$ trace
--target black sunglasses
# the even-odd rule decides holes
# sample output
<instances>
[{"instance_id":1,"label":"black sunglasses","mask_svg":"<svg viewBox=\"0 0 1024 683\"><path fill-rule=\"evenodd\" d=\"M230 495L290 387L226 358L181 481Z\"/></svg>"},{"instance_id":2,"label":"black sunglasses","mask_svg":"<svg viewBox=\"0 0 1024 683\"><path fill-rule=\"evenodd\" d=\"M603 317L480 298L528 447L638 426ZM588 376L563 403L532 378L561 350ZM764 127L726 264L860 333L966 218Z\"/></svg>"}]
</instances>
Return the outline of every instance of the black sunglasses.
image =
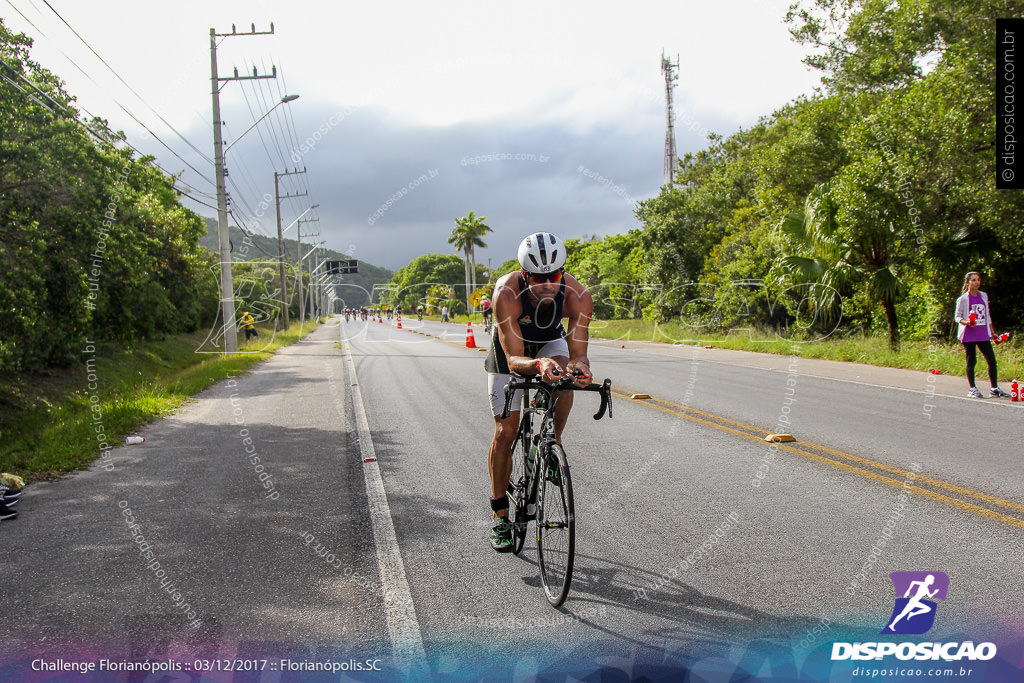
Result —
<instances>
[{"instance_id":1,"label":"black sunglasses","mask_svg":"<svg viewBox=\"0 0 1024 683\"><path fill-rule=\"evenodd\" d=\"M532 283L557 283L562 280L564 271L562 268L558 270L547 274L524 273Z\"/></svg>"}]
</instances>

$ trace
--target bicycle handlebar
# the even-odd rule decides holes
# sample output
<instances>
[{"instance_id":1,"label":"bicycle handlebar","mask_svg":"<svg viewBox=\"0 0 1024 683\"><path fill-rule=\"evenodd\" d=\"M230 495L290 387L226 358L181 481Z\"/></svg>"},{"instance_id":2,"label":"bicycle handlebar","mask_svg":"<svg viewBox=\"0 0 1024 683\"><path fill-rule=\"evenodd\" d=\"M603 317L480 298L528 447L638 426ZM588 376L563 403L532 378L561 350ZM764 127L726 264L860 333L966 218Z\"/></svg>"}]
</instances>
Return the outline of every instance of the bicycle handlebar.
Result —
<instances>
[{"instance_id":1,"label":"bicycle handlebar","mask_svg":"<svg viewBox=\"0 0 1024 683\"><path fill-rule=\"evenodd\" d=\"M572 376L566 376L554 382L550 383L544 382L535 377L523 377L523 381L518 382L513 378L505 385L505 400L500 419L507 419L511 411L511 404L516 390L534 388L546 390L550 392L565 390L598 392L601 396L601 404L597 413L592 416L595 421L601 419L607 410L609 419L613 418L611 395L612 382L608 377L599 385L592 384L586 387L576 387L572 380L573 376L580 376L575 371Z\"/></svg>"}]
</instances>

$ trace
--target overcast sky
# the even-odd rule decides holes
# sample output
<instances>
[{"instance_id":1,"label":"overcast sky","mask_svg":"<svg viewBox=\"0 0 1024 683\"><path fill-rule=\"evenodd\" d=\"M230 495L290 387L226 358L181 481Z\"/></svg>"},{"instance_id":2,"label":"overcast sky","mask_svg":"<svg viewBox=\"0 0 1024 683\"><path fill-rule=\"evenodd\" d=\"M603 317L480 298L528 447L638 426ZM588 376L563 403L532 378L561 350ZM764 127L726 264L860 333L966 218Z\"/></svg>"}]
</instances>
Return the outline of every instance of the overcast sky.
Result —
<instances>
[{"instance_id":1,"label":"overcast sky","mask_svg":"<svg viewBox=\"0 0 1024 683\"><path fill-rule=\"evenodd\" d=\"M636 201L656 195L663 181L665 117L661 51L681 61L675 95L678 154L704 148L708 131L728 135L818 86L819 77L801 63L805 48L792 43L782 19L790 0L718 2L644 2L601 7L589 2L520 2L501 6L477 2L330 2L247 0L152 2L148 0L48 0L68 26L41 0L5 0L0 13L8 27L36 38L33 58L62 77L85 111L102 116L169 172L185 171L182 180L201 200L214 205L209 28L266 31L273 20L275 35L221 38L217 55L220 76L278 68L278 79L223 83L221 97L226 143L231 143L287 92L301 98L279 107L228 151L229 189L239 222L265 234L276 234L274 205L261 209L261 197L274 194L273 172L306 168L307 173L283 178L281 194L310 193L281 203L285 226L315 203L302 228L332 248L376 265L397 269L419 254L453 251L447 243L455 218L474 210L493 228L477 261L499 263L513 257L519 241L529 232L546 229L564 238L619 233L638 226L633 213ZM71 32L72 27L142 98L137 97ZM179 159L122 110L123 106L185 160ZM159 118L163 118L203 154L194 151ZM185 201L206 217L214 210Z\"/></svg>"}]
</instances>

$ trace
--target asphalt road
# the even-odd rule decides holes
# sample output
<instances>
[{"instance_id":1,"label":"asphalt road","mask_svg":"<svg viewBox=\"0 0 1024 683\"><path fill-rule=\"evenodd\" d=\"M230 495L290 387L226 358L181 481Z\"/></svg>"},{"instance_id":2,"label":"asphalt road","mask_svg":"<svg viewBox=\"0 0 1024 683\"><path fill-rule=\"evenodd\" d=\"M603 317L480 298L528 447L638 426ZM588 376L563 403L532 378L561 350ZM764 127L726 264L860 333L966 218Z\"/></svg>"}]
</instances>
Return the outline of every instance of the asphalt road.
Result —
<instances>
[{"instance_id":1,"label":"asphalt road","mask_svg":"<svg viewBox=\"0 0 1024 683\"><path fill-rule=\"evenodd\" d=\"M29 488L16 520L0 524L8 552L0 556L4 601L0 638L5 661L22 667L31 655L192 658L243 655L380 659L384 678L428 666L432 676L462 680L519 672L679 667L720 672L740 661L747 671L828 671L827 648L833 640L876 639L894 606L893 570L942 571L950 576L950 589L928 638L1013 639L1011 626L1024 612L1020 582L1024 496L1018 461L1023 409L1004 401L967 401L945 379L938 386L926 377L845 365L839 370L807 359L611 341L591 344L594 375L620 386L613 420L592 421L598 397L580 394L563 441L572 467L577 511L577 563L571 593L560 611L544 601L532 539L518 558L489 550L487 450L492 431L481 351L464 348L465 327L452 324L333 321L245 375L216 385L175 415L144 428L145 444L116 449L111 472L101 467ZM797 442L773 446L761 438L779 430L791 433Z\"/></svg>"}]
</instances>

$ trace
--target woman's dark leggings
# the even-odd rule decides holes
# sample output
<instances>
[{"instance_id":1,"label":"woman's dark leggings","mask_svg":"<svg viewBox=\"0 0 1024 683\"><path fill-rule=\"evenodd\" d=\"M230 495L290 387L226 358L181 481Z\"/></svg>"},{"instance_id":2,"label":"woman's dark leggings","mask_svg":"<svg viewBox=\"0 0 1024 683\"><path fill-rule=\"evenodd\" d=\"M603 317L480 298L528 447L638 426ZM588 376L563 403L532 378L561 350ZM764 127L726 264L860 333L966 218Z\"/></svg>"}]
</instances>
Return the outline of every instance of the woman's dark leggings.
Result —
<instances>
[{"instance_id":1,"label":"woman's dark leggings","mask_svg":"<svg viewBox=\"0 0 1024 683\"><path fill-rule=\"evenodd\" d=\"M990 382L992 387L996 387L998 383L998 377L996 365L996 360L991 341L983 341L981 342L963 342L966 354L966 370L967 378L971 387L975 387L975 370L977 361L976 348L980 349L987 363Z\"/></svg>"}]
</instances>

